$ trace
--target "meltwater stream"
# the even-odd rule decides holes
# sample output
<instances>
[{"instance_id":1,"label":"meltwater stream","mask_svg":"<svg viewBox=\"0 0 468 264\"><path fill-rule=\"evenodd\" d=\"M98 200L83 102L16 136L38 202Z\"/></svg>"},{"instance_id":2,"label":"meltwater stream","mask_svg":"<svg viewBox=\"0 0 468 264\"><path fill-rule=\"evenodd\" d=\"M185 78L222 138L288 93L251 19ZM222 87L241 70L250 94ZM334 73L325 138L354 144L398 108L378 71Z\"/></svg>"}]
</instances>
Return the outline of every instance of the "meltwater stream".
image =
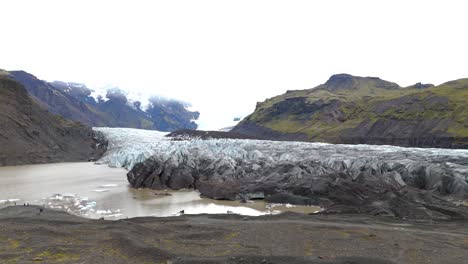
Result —
<instances>
[{"instance_id":1,"label":"meltwater stream","mask_svg":"<svg viewBox=\"0 0 468 264\"><path fill-rule=\"evenodd\" d=\"M0 207L17 204L22 205L26 203L40 205L44 205L49 208L67 211L73 214L91 218L119 219L129 217L152 216L169 216L178 215L183 209L185 214L219 213L220 214L231 213L254 216L289 211L312 213L318 210L318 207L309 206L295 207L284 205L271 205L260 201L244 204L234 201L219 201L201 198L198 192L192 190L172 191L157 191L146 189L134 189L130 187L126 179L126 170L122 168L111 168L106 165L98 165L88 162L64 163L5 167L0 167Z\"/></svg>"}]
</instances>

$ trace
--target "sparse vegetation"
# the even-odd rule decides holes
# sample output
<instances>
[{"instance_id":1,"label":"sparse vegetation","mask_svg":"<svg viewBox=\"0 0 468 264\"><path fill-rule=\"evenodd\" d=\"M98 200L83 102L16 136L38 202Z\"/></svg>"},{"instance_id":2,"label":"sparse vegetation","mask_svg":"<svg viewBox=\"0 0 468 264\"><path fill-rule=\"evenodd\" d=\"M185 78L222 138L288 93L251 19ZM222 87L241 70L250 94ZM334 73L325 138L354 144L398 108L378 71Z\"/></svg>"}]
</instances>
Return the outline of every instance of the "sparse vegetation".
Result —
<instances>
[{"instance_id":1,"label":"sparse vegetation","mask_svg":"<svg viewBox=\"0 0 468 264\"><path fill-rule=\"evenodd\" d=\"M249 133L248 129L243 130L243 126L247 123L253 123L280 133L303 133L311 140L339 143L343 137L379 137L396 138L411 135L418 137L437 137L468 138L468 79L462 79L445 83L439 86L423 85L416 85L405 88L400 87L393 83L370 77L358 77L347 75L333 76L324 84L312 89L306 90L289 91L282 95L274 97L258 104L255 112L243 120L234 131ZM400 132L394 127L401 127ZM378 126L379 131L372 129Z\"/></svg>"}]
</instances>

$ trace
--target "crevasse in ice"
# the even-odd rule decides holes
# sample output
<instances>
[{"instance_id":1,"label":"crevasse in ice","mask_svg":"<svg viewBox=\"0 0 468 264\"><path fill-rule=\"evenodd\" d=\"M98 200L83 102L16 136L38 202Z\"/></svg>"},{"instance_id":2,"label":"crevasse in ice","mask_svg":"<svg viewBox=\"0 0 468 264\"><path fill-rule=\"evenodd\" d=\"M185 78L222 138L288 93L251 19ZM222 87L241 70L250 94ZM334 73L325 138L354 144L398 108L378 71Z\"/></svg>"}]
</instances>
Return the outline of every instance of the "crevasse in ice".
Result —
<instances>
[{"instance_id":1,"label":"crevasse in ice","mask_svg":"<svg viewBox=\"0 0 468 264\"><path fill-rule=\"evenodd\" d=\"M205 158L209 160L222 160L227 163L231 163L238 159L254 163L260 160L264 167L278 162L287 160L297 162L314 160L322 163L331 165L337 163L348 168L359 169L361 163L369 164L370 161L402 164L406 166L411 166L417 163L442 164L449 167L464 181L468 181L468 150L458 149L423 148L411 148L383 145L354 145L338 144L251 140L232 139L188 140L175 140L165 137L166 133L157 131L125 128L112 128L101 127L93 129L102 133L108 141L108 150L98 163L105 164L116 167L124 167L130 170L136 164L144 161L152 155L158 156L158 160L169 160L173 163L183 163L194 166L197 161Z\"/></svg>"},{"instance_id":2,"label":"crevasse in ice","mask_svg":"<svg viewBox=\"0 0 468 264\"><path fill-rule=\"evenodd\" d=\"M100 127L93 129L102 133L108 142L108 148L106 154L96 163L101 164L107 164L112 167L123 167L130 169L137 163L142 162L155 153L159 149L161 149L161 142L167 142L167 138L163 137L168 133L151 130L149 130L126 128L114 128Z\"/></svg>"}]
</instances>

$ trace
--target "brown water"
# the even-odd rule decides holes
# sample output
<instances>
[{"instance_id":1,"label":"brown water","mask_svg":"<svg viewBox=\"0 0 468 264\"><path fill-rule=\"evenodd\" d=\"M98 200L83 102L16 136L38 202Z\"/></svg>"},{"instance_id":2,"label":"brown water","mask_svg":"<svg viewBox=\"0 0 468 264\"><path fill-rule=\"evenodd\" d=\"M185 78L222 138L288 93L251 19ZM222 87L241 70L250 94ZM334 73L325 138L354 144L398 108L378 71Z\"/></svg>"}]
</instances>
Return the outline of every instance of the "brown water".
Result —
<instances>
[{"instance_id":1,"label":"brown water","mask_svg":"<svg viewBox=\"0 0 468 264\"><path fill-rule=\"evenodd\" d=\"M108 219L114 219L143 216L165 216L178 215L182 209L187 214L198 214L231 213L256 216L266 214L273 214L288 211L311 213L318 211L319 207L311 206L272 205L261 201L243 204L235 201L219 201L200 197L198 192L193 190L171 191L157 191L145 189L134 189L130 187L126 179L126 170L121 168L111 168L105 165L97 165L87 162L80 163L63 163L4 167L0 167L0 206L5 206L24 203L44 205L50 208L67 211L74 214L92 218L104 217Z\"/></svg>"}]
</instances>

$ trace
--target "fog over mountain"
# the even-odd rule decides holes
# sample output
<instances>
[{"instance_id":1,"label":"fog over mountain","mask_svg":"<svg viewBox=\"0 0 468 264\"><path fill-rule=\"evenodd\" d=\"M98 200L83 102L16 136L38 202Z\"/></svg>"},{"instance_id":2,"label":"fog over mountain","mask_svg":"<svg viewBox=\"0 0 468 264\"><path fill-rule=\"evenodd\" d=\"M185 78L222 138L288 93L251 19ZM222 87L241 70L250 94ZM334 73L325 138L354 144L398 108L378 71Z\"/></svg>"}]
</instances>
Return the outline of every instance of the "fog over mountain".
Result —
<instances>
[{"instance_id":1,"label":"fog over mountain","mask_svg":"<svg viewBox=\"0 0 468 264\"><path fill-rule=\"evenodd\" d=\"M197 111L188 110L189 104L174 99L151 96L142 101L135 99L135 97L128 97L128 92L117 87L108 87L95 90L89 88L84 84L79 83L58 81L50 82L44 81L29 73L22 71L12 71L7 73L24 86L31 97L44 108L67 119L80 122L89 126L127 127L158 130L163 131L172 131L180 129L196 129L197 125L195 122L200 115Z\"/></svg>"}]
</instances>

